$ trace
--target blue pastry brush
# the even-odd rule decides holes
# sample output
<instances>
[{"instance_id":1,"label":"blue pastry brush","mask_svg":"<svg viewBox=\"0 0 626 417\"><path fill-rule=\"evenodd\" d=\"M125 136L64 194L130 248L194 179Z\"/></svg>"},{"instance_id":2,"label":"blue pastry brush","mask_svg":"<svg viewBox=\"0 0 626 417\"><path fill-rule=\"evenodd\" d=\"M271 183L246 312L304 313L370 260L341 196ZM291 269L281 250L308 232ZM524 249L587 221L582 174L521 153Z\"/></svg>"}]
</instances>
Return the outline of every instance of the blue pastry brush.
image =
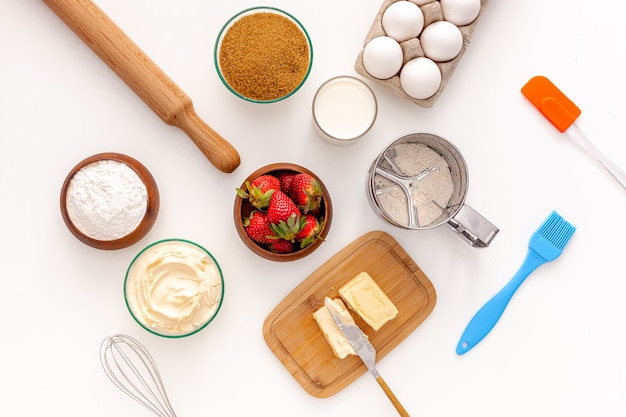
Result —
<instances>
[{"instance_id":1,"label":"blue pastry brush","mask_svg":"<svg viewBox=\"0 0 626 417\"><path fill-rule=\"evenodd\" d=\"M569 223L557 213L553 211L539 228L531 237L526 258L518 271L502 290L487 302L475 315L471 320L462 335L456 349L457 354L461 355L467 352L475 346L488 334L498 321L515 292L529 274L542 264L553 260L560 256L564 248L570 239L576 228Z\"/></svg>"}]
</instances>

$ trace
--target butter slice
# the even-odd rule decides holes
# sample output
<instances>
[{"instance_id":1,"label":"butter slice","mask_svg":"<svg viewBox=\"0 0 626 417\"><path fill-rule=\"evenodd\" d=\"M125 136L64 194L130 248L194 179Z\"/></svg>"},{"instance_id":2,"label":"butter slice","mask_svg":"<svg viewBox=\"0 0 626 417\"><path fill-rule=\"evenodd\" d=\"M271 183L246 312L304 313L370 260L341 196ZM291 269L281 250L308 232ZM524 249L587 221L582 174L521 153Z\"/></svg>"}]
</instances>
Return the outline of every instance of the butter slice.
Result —
<instances>
[{"instance_id":1,"label":"butter slice","mask_svg":"<svg viewBox=\"0 0 626 417\"><path fill-rule=\"evenodd\" d=\"M377 331L387 322L396 317L398 311L396 307L367 272L361 272L339 289L339 293L343 299L351 309L358 313L365 322Z\"/></svg>"},{"instance_id":2,"label":"butter slice","mask_svg":"<svg viewBox=\"0 0 626 417\"><path fill-rule=\"evenodd\" d=\"M343 359L349 355L356 355L355 351L348 340L345 337L334 320L331 314L324 305L320 309L313 313L313 316L336 357L340 359ZM333 300L333 301L341 311L342 315L348 324L349 323L354 324L354 321L341 299L338 298Z\"/></svg>"}]
</instances>

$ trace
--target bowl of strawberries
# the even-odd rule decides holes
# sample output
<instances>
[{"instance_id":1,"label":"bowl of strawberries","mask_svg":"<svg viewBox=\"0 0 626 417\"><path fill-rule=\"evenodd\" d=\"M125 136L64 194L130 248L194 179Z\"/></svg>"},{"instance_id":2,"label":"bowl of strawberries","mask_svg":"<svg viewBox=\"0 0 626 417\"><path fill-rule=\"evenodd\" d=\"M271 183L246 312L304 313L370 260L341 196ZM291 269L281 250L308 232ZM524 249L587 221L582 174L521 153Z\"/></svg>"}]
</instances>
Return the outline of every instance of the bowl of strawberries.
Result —
<instances>
[{"instance_id":1,"label":"bowl of strawberries","mask_svg":"<svg viewBox=\"0 0 626 417\"><path fill-rule=\"evenodd\" d=\"M332 219L332 204L328 191L322 181L311 171L299 165L288 163L274 163L258 169L248 176L236 191L234 210L235 227L241 239L248 248L258 255L269 260L282 262L300 259L315 251L323 242L329 231Z\"/></svg>"}]
</instances>

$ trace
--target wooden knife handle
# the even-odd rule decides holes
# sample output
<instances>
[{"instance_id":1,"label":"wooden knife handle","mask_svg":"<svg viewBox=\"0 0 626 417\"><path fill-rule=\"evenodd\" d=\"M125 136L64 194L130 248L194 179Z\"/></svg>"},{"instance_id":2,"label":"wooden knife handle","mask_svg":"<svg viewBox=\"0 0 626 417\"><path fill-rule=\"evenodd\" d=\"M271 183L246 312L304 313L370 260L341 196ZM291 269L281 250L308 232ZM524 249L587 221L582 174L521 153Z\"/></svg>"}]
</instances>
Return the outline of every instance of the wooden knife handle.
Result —
<instances>
[{"instance_id":1,"label":"wooden knife handle","mask_svg":"<svg viewBox=\"0 0 626 417\"><path fill-rule=\"evenodd\" d=\"M210 127L195 113L191 99L95 4L89 0L42 0L72 30L167 124L180 128L190 137L212 164L222 171L228 173L234 171L240 164L239 154L232 145Z\"/></svg>"},{"instance_id":2,"label":"wooden knife handle","mask_svg":"<svg viewBox=\"0 0 626 417\"><path fill-rule=\"evenodd\" d=\"M410 417L408 413L402 405L388 386L381 376L376 376L376 380L382 388L387 396L391 401L394 406L398 412L400 416L405 417Z\"/></svg>"}]
</instances>

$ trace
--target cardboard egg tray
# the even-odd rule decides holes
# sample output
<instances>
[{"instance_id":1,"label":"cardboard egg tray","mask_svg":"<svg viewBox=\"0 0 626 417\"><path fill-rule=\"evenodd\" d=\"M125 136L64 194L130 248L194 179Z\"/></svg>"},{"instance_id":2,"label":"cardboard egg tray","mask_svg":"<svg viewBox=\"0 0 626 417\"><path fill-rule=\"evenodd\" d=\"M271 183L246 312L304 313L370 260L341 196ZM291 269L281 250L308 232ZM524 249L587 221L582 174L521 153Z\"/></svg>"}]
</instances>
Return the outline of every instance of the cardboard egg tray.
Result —
<instances>
[{"instance_id":1,"label":"cardboard egg tray","mask_svg":"<svg viewBox=\"0 0 626 417\"><path fill-rule=\"evenodd\" d=\"M367 73L363 64L363 48L358 56L355 65L356 72L362 76L382 86L388 90L421 106L427 108L431 108L445 88L470 42L474 29L482 14L488 0L481 0L481 8L477 18L470 24L459 27L463 37L463 45L459 54L452 60L445 62L436 62L441 71L442 79L441 84L437 92L427 99L415 99L406 94L401 87L399 73L388 79L383 80L373 77ZM397 1L408 1L406 0L385 0L378 12L364 41L363 47L374 38L385 35L382 25L382 16L388 6ZM439 1L434 1L420 7L424 15L424 28L434 22L444 20ZM400 43L404 54L403 65L413 58L425 56L418 37Z\"/></svg>"}]
</instances>

